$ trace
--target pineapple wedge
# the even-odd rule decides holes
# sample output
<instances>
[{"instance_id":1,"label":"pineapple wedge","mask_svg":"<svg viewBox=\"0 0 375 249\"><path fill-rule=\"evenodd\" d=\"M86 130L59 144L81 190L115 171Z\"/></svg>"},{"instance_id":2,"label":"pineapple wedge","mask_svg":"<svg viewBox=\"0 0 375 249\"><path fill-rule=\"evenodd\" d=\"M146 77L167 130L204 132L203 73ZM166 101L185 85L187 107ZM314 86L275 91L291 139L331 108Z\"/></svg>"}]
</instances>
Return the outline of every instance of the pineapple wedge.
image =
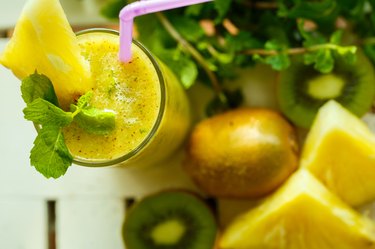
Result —
<instances>
[{"instance_id":1,"label":"pineapple wedge","mask_svg":"<svg viewBox=\"0 0 375 249\"><path fill-rule=\"evenodd\" d=\"M290 177L283 186L261 204L238 218L226 229L219 243L219 248L224 249L375 249L375 225L371 220L361 216L324 187L311 173L304 169L300 169Z\"/></svg>"},{"instance_id":2,"label":"pineapple wedge","mask_svg":"<svg viewBox=\"0 0 375 249\"><path fill-rule=\"evenodd\" d=\"M334 193L351 206L359 206L375 199L375 136L362 121L339 104L332 100L323 106L319 111L305 142L301 158L301 166L309 170L318 178Z\"/></svg>"},{"instance_id":3,"label":"pineapple wedge","mask_svg":"<svg viewBox=\"0 0 375 249\"><path fill-rule=\"evenodd\" d=\"M0 56L0 63L11 70L19 79L23 79L36 71L49 77L53 84L60 103L63 107L67 107L74 98L89 90L93 87L93 83L90 72L89 65L80 54L80 50L77 39L72 29L58 0L28 0L24 7L20 17L16 25L13 36Z\"/></svg>"}]
</instances>

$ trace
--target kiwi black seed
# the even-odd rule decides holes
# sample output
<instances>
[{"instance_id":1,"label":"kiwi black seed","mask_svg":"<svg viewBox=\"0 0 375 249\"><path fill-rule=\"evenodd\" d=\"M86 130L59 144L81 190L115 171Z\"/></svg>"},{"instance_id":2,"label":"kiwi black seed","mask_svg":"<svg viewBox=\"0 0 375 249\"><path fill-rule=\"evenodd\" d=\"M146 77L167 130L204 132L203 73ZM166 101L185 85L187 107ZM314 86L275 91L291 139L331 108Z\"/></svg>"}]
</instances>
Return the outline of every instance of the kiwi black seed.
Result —
<instances>
[{"instance_id":1,"label":"kiwi black seed","mask_svg":"<svg viewBox=\"0 0 375 249\"><path fill-rule=\"evenodd\" d=\"M334 99L354 114L360 117L366 113L370 108L373 102L375 94L375 80L373 67L365 55L357 51L357 58L356 62L352 63L337 59L333 70L329 73L323 74L315 70L313 66L307 66L299 61L294 61L289 69L281 73L278 88L278 99L281 110L294 124L300 127L309 128L313 121L319 108L329 100Z\"/></svg>"},{"instance_id":2,"label":"kiwi black seed","mask_svg":"<svg viewBox=\"0 0 375 249\"><path fill-rule=\"evenodd\" d=\"M215 218L212 211L201 198L191 193L182 191L168 191L146 197L139 202L134 204L127 213L123 227L123 236L125 245L127 249L212 249L215 243L217 230L217 226Z\"/></svg>"}]
</instances>

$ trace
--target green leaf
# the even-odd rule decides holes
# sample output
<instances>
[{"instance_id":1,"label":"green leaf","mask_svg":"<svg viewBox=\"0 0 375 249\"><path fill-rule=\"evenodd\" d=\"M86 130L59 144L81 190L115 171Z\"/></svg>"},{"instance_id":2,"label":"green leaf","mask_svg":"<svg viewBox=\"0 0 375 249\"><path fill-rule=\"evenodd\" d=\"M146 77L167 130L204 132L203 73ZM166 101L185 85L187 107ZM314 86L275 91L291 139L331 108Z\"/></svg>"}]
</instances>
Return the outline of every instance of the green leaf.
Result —
<instances>
[{"instance_id":1,"label":"green leaf","mask_svg":"<svg viewBox=\"0 0 375 249\"><path fill-rule=\"evenodd\" d=\"M265 59L265 63L271 66L274 70L281 71L288 68L290 66L290 62L291 63L288 55L284 53L280 53L276 55L267 56Z\"/></svg>"},{"instance_id":2,"label":"green leaf","mask_svg":"<svg viewBox=\"0 0 375 249\"><path fill-rule=\"evenodd\" d=\"M304 60L304 64L306 65L310 65L315 63L317 59L317 52L307 52L309 53L305 53L303 56Z\"/></svg>"},{"instance_id":3,"label":"green leaf","mask_svg":"<svg viewBox=\"0 0 375 249\"><path fill-rule=\"evenodd\" d=\"M86 107L88 106L91 99L92 99L93 93L92 91L89 91L83 95L78 99L77 103L77 107L81 109Z\"/></svg>"},{"instance_id":4,"label":"green leaf","mask_svg":"<svg viewBox=\"0 0 375 249\"><path fill-rule=\"evenodd\" d=\"M316 61L314 67L317 70L323 73L327 73L331 72L334 67L334 60L331 51L328 49L322 49L320 50L319 50L316 57Z\"/></svg>"},{"instance_id":5,"label":"green leaf","mask_svg":"<svg viewBox=\"0 0 375 249\"><path fill-rule=\"evenodd\" d=\"M38 98L26 106L23 111L25 119L34 122L43 126L46 125L52 125L62 127L71 123L73 119L72 113L68 112L64 112L63 110L49 102L40 98Z\"/></svg>"},{"instance_id":6,"label":"green leaf","mask_svg":"<svg viewBox=\"0 0 375 249\"><path fill-rule=\"evenodd\" d=\"M68 149L65 144L64 138L60 127L55 126L45 125L40 129L36 138L34 142L34 146L31 151L30 158L31 165L35 167L38 171L48 178L57 178L65 174L68 168L72 163L73 159Z\"/></svg>"},{"instance_id":7,"label":"green leaf","mask_svg":"<svg viewBox=\"0 0 375 249\"><path fill-rule=\"evenodd\" d=\"M59 106L58 100L52 83L46 75L35 73L23 79L22 82L21 87L22 97L26 104L28 104L39 98L45 99L47 101L57 106Z\"/></svg>"},{"instance_id":8,"label":"green leaf","mask_svg":"<svg viewBox=\"0 0 375 249\"><path fill-rule=\"evenodd\" d=\"M264 63L268 64L269 65L275 70L280 71L285 69L289 67L291 62L290 61L288 54L283 51L286 49L286 45L285 45L281 43L276 40L270 40L265 43L265 49L269 51L274 51L277 53L274 55L269 55L264 57L258 56L254 56L255 61L256 60L260 60Z\"/></svg>"},{"instance_id":9,"label":"green leaf","mask_svg":"<svg viewBox=\"0 0 375 249\"><path fill-rule=\"evenodd\" d=\"M113 131L115 127L115 118L116 116L114 112L107 110L102 110L92 107L87 107L80 110L76 116L74 117L74 121L83 129L89 133L99 135L106 135ZM76 105L71 105L71 111L76 112L78 108Z\"/></svg>"},{"instance_id":10,"label":"green leaf","mask_svg":"<svg viewBox=\"0 0 375 249\"><path fill-rule=\"evenodd\" d=\"M231 35L227 34L226 39L226 44L228 49L232 52L237 52L242 51L248 49L260 48L263 46L261 41L257 39L249 32L240 31L236 36Z\"/></svg>"},{"instance_id":11,"label":"green leaf","mask_svg":"<svg viewBox=\"0 0 375 249\"><path fill-rule=\"evenodd\" d=\"M188 16L199 16L201 13L204 6L203 4L194 4L196 5L191 5L187 7L186 7L185 11L185 15Z\"/></svg>"},{"instance_id":12,"label":"green leaf","mask_svg":"<svg viewBox=\"0 0 375 249\"><path fill-rule=\"evenodd\" d=\"M337 30L333 33L332 34L330 38L330 43L335 44L340 44L342 39L343 34L343 30L339 29L341 30Z\"/></svg>"},{"instance_id":13,"label":"green leaf","mask_svg":"<svg viewBox=\"0 0 375 249\"><path fill-rule=\"evenodd\" d=\"M174 26L177 31L187 40L191 42L198 42L205 34L203 30L198 21L195 20L184 16L171 16L170 21Z\"/></svg>"},{"instance_id":14,"label":"green leaf","mask_svg":"<svg viewBox=\"0 0 375 249\"><path fill-rule=\"evenodd\" d=\"M140 16L135 19L135 21L139 34L138 38L140 42L146 46L150 50L157 55L163 50L167 48L172 48L170 47L176 48L177 44L176 42L160 23L158 19L155 14L150 14L148 15Z\"/></svg>"},{"instance_id":15,"label":"green leaf","mask_svg":"<svg viewBox=\"0 0 375 249\"><path fill-rule=\"evenodd\" d=\"M214 4L215 8L216 9L218 13L218 17L216 18L216 22L219 22L225 17L229 10L232 3L232 0L214 0Z\"/></svg>"},{"instance_id":16,"label":"green leaf","mask_svg":"<svg viewBox=\"0 0 375 249\"><path fill-rule=\"evenodd\" d=\"M321 0L319 1L294 1L294 4L288 9L284 3L282 10L279 14L280 16L292 18L305 18L314 20L319 22L328 18L333 19L337 16L337 5L336 0ZM283 1L278 1L281 2Z\"/></svg>"},{"instance_id":17,"label":"green leaf","mask_svg":"<svg viewBox=\"0 0 375 249\"><path fill-rule=\"evenodd\" d=\"M357 48L356 46L352 46L342 47L341 46L336 49L336 53L342 58L349 64L353 64L356 62L357 56L356 57Z\"/></svg>"},{"instance_id":18,"label":"green leaf","mask_svg":"<svg viewBox=\"0 0 375 249\"><path fill-rule=\"evenodd\" d=\"M190 58L183 54L181 54L177 57L175 57L172 51L163 51L165 52L160 55L161 60L165 62L168 66L178 78L184 87L186 89L190 88L195 82L197 78L198 74L198 70L197 66L194 61Z\"/></svg>"},{"instance_id":19,"label":"green leaf","mask_svg":"<svg viewBox=\"0 0 375 249\"><path fill-rule=\"evenodd\" d=\"M326 43L327 41L327 39L323 35L316 31L306 31L304 28L304 20L299 20L298 23L297 28L298 26L298 30L302 37L304 39L303 44L305 47L308 47L320 44ZM336 36L332 39L337 38L338 34Z\"/></svg>"},{"instance_id":20,"label":"green leaf","mask_svg":"<svg viewBox=\"0 0 375 249\"><path fill-rule=\"evenodd\" d=\"M119 14L122 8L126 5L128 1L126 0L110 0L105 5L104 4L100 10L100 14L105 17L109 19L117 19L119 18Z\"/></svg>"}]
</instances>

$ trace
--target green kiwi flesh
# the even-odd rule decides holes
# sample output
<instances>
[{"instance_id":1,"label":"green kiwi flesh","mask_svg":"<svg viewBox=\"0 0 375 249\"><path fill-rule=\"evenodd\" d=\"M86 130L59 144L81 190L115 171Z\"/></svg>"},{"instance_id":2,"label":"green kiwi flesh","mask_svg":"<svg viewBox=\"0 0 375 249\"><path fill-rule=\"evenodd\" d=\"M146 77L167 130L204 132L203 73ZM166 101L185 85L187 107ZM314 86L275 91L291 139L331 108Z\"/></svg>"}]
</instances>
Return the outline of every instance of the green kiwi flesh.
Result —
<instances>
[{"instance_id":1,"label":"green kiwi flesh","mask_svg":"<svg viewBox=\"0 0 375 249\"><path fill-rule=\"evenodd\" d=\"M217 225L213 214L210 208L198 197L187 192L177 191L172 192L164 192L146 197L138 203L134 204L127 213L123 227L123 236L125 245L127 249L212 249L215 243L217 230Z\"/></svg>"},{"instance_id":2,"label":"green kiwi flesh","mask_svg":"<svg viewBox=\"0 0 375 249\"><path fill-rule=\"evenodd\" d=\"M360 117L366 113L370 108L373 102L375 94L375 85L374 70L372 65L362 53L357 52L357 59L355 63L351 64L338 59L335 61L335 65L333 71L327 74L322 74L317 71L311 66L307 66L299 61L294 61L289 69L281 73L278 88L278 99L281 110L294 124L300 127L309 128L313 121L319 108L332 98L356 115Z\"/></svg>"}]
</instances>

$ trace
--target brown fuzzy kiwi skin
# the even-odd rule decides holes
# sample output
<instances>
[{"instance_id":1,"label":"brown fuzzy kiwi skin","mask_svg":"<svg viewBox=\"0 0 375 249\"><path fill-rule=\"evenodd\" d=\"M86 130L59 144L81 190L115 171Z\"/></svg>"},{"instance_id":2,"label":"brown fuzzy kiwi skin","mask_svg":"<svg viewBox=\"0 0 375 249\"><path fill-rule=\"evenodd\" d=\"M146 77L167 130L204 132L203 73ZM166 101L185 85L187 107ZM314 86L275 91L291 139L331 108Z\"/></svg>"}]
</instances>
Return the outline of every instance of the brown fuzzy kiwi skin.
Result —
<instances>
[{"instance_id":1,"label":"brown fuzzy kiwi skin","mask_svg":"<svg viewBox=\"0 0 375 249\"><path fill-rule=\"evenodd\" d=\"M210 196L222 198L255 198L262 197L273 191L284 182L289 175L297 169L298 163L298 145L294 127L277 112L269 109L259 108L249 108L245 107L229 111L209 118L198 123L192 132L186 150L186 156L183 166L186 171L201 190Z\"/></svg>"}]
</instances>

